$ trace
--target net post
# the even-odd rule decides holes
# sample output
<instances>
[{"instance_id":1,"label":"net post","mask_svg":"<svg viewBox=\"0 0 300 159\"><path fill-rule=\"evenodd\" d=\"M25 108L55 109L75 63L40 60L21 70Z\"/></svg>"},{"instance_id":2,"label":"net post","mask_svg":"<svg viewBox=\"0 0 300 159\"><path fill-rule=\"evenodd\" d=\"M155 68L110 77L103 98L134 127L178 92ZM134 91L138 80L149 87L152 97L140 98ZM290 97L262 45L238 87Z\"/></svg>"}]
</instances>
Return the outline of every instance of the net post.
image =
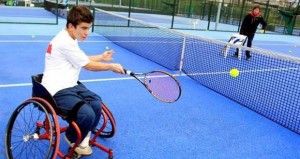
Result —
<instances>
[{"instance_id":1,"label":"net post","mask_svg":"<svg viewBox=\"0 0 300 159\"><path fill-rule=\"evenodd\" d=\"M129 8L128 13L128 18L132 17L131 16L131 11L132 7L131 9L132 1L133 0L129 0L129 6L128 10ZM127 27L130 27L130 19L128 19Z\"/></svg>"},{"instance_id":2,"label":"net post","mask_svg":"<svg viewBox=\"0 0 300 159\"><path fill-rule=\"evenodd\" d=\"M56 18L56 26L58 23L58 0L56 0L56 6L55 10Z\"/></svg>"},{"instance_id":3,"label":"net post","mask_svg":"<svg viewBox=\"0 0 300 159\"><path fill-rule=\"evenodd\" d=\"M238 31L240 31L241 23L241 21L243 14L245 6L245 1L243 1L242 4L242 8L240 13L240 17L239 20L240 18L238 26Z\"/></svg>"},{"instance_id":4,"label":"net post","mask_svg":"<svg viewBox=\"0 0 300 159\"><path fill-rule=\"evenodd\" d=\"M205 30L209 30L210 26L211 18L211 14L213 7L213 3L215 2L211 1L209 3L210 7L209 5L208 18L208 22L207 29Z\"/></svg>"},{"instance_id":5,"label":"net post","mask_svg":"<svg viewBox=\"0 0 300 159\"><path fill-rule=\"evenodd\" d=\"M95 15L95 7L93 7L93 12L92 12L94 19L93 23L92 24L92 32L94 32L94 29L95 23L94 23L96 18Z\"/></svg>"},{"instance_id":6,"label":"net post","mask_svg":"<svg viewBox=\"0 0 300 159\"><path fill-rule=\"evenodd\" d=\"M186 34L184 34L183 39L182 46L182 50L180 60L179 71L180 75L182 73L183 61L185 52L186 44Z\"/></svg>"},{"instance_id":7,"label":"net post","mask_svg":"<svg viewBox=\"0 0 300 159\"><path fill-rule=\"evenodd\" d=\"M174 0L173 4L175 5L173 5L172 16L171 29L173 29L174 24L175 12L176 10L175 9L177 1L178 0Z\"/></svg>"}]
</instances>

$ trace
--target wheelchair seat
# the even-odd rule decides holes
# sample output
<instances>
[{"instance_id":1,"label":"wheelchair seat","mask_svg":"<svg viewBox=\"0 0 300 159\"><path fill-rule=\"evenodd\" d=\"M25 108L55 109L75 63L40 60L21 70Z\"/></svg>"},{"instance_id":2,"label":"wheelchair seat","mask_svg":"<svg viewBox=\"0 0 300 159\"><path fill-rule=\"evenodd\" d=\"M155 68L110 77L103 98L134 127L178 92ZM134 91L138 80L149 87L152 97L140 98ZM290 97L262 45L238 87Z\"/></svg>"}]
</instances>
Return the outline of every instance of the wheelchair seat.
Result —
<instances>
[{"instance_id":1,"label":"wheelchair seat","mask_svg":"<svg viewBox=\"0 0 300 159\"><path fill-rule=\"evenodd\" d=\"M78 103L78 108L76 105L71 111L67 111L60 108L59 107L55 101L53 97L47 89L41 84L43 76L43 74L32 75L32 97L37 97L41 98L45 100L50 104L57 114L58 115L62 117L62 119L69 121L71 121L75 119L76 117L76 115L78 110L82 104L80 103ZM79 84L81 84L80 80L76 82Z\"/></svg>"},{"instance_id":2,"label":"wheelchair seat","mask_svg":"<svg viewBox=\"0 0 300 159\"><path fill-rule=\"evenodd\" d=\"M53 107L55 111L58 115L62 115L62 112L58 107L54 99L47 89L41 84L42 78L43 78L43 74L39 74L37 75L33 75L32 78L32 97L39 97L44 99Z\"/></svg>"}]
</instances>

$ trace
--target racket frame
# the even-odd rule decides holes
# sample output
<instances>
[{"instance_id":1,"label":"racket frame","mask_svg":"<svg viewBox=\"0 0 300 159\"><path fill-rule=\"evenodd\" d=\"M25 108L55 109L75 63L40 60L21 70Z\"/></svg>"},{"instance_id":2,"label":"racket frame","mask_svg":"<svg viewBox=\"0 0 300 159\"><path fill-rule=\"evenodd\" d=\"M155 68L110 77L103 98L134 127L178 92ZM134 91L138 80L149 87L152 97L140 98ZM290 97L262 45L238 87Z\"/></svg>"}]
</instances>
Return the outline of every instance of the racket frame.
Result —
<instances>
[{"instance_id":1,"label":"racket frame","mask_svg":"<svg viewBox=\"0 0 300 159\"><path fill-rule=\"evenodd\" d=\"M154 97L164 102L168 103L172 103L176 101L180 98L182 89L180 84L178 80L171 74L167 72L159 70L154 70L149 72L141 73L135 73L129 70L124 69L125 73L133 77L139 81ZM167 76L171 77L176 83L178 87L179 91L178 97L174 100L171 101L171 100L162 99L162 98L158 96L154 93L153 92L148 86L145 82L145 81L147 74L150 74L155 72L159 72L166 75ZM141 77L138 77L139 76ZM144 80L141 80L142 79Z\"/></svg>"}]
</instances>

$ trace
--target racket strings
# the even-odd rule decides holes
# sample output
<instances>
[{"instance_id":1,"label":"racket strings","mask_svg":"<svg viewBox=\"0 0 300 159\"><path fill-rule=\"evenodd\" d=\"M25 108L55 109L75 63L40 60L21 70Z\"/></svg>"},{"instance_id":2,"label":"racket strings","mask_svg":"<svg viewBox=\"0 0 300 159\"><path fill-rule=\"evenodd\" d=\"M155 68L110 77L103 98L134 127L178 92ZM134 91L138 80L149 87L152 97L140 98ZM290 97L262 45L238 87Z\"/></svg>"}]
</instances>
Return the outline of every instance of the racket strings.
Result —
<instances>
[{"instance_id":1,"label":"racket strings","mask_svg":"<svg viewBox=\"0 0 300 159\"><path fill-rule=\"evenodd\" d=\"M173 102L177 100L180 96L181 90L178 81L174 78L169 75L162 72L151 72L146 74L144 83L145 83L153 95L157 98L163 101L168 102Z\"/></svg>"}]
</instances>

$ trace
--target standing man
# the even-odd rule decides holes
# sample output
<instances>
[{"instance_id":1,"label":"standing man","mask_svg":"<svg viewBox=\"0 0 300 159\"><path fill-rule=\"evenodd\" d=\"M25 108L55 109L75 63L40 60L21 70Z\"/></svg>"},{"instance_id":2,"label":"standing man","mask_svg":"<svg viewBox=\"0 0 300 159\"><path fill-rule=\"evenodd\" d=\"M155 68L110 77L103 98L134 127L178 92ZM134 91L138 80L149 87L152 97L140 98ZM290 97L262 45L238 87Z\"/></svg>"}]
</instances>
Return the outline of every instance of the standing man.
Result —
<instances>
[{"instance_id":1,"label":"standing man","mask_svg":"<svg viewBox=\"0 0 300 159\"><path fill-rule=\"evenodd\" d=\"M253 39L254 39L255 33L259 24L262 24L261 32L263 33L265 29L267 24L263 18L260 13L260 7L258 4L256 7L255 5L251 12L244 17L240 30L240 34L243 35L247 36L248 40L247 41L247 47L251 47ZM247 50L246 53L246 60L250 60L251 56L250 51ZM238 48L235 54L236 58L238 55Z\"/></svg>"},{"instance_id":2,"label":"standing man","mask_svg":"<svg viewBox=\"0 0 300 159\"><path fill-rule=\"evenodd\" d=\"M66 28L58 33L52 40L48 46L45 59L45 67L42 82L43 86L51 93L61 111L72 117L79 127L82 135L82 140L79 146L75 150L78 155L88 155L92 154L92 150L89 144L90 135L92 130L95 129L99 121L101 113L101 98L97 95L89 90L82 84L76 82L78 81L81 68L92 71L112 71L118 73L124 74L124 71L121 65L116 63L104 63L101 61L109 61L114 53L113 51L107 51L100 55L88 56L79 48L77 40L84 41L89 34L94 18L89 9L84 6L73 6L67 17ZM74 128L70 125L66 132L65 137L66 141L71 145L76 142L77 137Z\"/></svg>"}]
</instances>

